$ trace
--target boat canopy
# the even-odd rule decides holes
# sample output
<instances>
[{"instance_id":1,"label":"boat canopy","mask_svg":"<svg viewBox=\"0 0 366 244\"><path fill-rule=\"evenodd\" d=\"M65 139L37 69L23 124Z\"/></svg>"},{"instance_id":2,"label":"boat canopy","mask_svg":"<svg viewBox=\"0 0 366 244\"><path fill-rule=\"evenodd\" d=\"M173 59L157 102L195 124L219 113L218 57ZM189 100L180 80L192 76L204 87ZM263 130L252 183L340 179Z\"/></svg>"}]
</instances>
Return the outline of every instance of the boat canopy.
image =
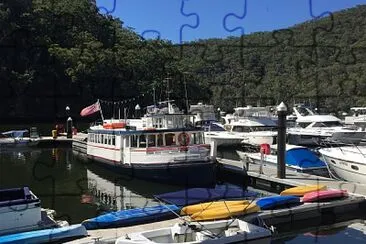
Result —
<instances>
[{"instance_id":1,"label":"boat canopy","mask_svg":"<svg viewBox=\"0 0 366 244\"><path fill-rule=\"evenodd\" d=\"M154 195L154 197L162 201L170 204L174 204L178 206L184 206L204 202L215 201L223 199L249 199L257 197L258 193L248 190L242 188L235 185L229 184L224 184L222 185L218 185L214 188L192 188L174 192L170 192L158 195Z\"/></svg>"},{"instance_id":2,"label":"boat canopy","mask_svg":"<svg viewBox=\"0 0 366 244\"><path fill-rule=\"evenodd\" d=\"M317 157L313 152L306 148L300 148L294 148L286 151L286 163L293 166L297 166L303 168L326 167L324 166L326 166L324 162Z\"/></svg>"},{"instance_id":3,"label":"boat canopy","mask_svg":"<svg viewBox=\"0 0 366 244\"><path fill-rule=\"evenodd\" d=\"M28 133L30 131L26 130L10 130L12 131L2 132L1 134L7 137L18 138L20 137L24 137L24 134Z\"/></svg>"}]
</instances>

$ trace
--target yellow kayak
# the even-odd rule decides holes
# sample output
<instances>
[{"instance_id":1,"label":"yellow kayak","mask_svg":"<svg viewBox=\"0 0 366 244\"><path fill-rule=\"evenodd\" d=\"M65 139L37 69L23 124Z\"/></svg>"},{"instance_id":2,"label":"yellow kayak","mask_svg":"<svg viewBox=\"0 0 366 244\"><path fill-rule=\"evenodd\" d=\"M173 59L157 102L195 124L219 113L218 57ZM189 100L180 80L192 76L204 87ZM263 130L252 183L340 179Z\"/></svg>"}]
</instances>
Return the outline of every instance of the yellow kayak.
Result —
<instances>
[{"instance_id":1,"label":"yellow kayak","mask_svg":"<svg viewBox=\"0 0 366 244\"><path fill-rule=\"evenodd\" d=\"M251 204L238 205L234 205L227 207L229 208L225 207L214 208L202 211L203 212L198 212L192 215L191 218L196 221L209 220L216 220L230 218L230 217L242 215L256 212L260 211L260 208L254 203L249 203Z\"/></svg>"},{"instance_id":2,"label":"yellow kayak","mask_svg":"<svg viewBox=\"0 0 366 244\"><path fill-rule=\"evenodd\" d=\"M203 203L199 204L189 205L183 208L182 209L180 213L182 215L191 215L198 212L201 212L208 209L225 207L227 206L240 205L249 204L249 201L247 200L234 200L232 201L219 201Z\"/></svg>"},{"instance_id":3,"label":"yellow kayak","mask_svg":"<svg viewBox=\"0 0 366 244\"><path fill-rule=\"evenodd\" d=\"M323 185L308 185L304 186L299 186L287 189L281 192L280 195L289 195L298 196L302 196L307 193L317 191L326 190L327 188L327 186Z\"/></svg>"}]
</instances>

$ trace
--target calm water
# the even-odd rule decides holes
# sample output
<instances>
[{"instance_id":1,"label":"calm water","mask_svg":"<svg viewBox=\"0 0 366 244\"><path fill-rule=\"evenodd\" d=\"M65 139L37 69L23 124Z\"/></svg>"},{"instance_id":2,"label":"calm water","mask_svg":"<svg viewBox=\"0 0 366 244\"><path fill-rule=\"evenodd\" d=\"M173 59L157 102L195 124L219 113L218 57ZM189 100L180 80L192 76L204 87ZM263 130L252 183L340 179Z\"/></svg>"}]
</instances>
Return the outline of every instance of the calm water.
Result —
<instances>
[{"instance_id":1,"label":"calm water","mask_svg":"<svg viewBox=\"0 0 366 244\"><path fill-rule=\"evenodd\" d=\"M80 160L73 154L71 149L59 148L57 149L26 149L6 151L0 149L0 188L27 186L42 200L42 207L56 209L58 219L64 219L72 223L79 223L83 220L100 214L105 211L153 205L157 204L152 195L171 191L180 190L180 187L163 185L140 180L121 177L92 163L86 163ZM323 225L315 220L309 220L298 226L288 226L278 230L281 239L276 240L272 243L366 243L366 236L363 231L347 227L350 223L342 223L335 226ZM220 152L226 157L233 157L232 152Z\"/></svg>"}]
</instances>

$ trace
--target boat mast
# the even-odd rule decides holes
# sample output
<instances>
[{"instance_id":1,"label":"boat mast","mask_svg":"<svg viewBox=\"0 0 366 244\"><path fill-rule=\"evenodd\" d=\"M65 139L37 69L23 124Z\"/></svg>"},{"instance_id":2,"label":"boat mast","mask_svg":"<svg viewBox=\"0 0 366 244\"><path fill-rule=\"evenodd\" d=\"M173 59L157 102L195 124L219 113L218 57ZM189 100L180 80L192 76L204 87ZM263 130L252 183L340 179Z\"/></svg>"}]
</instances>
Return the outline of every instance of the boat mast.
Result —
<instances>
[{"instance_id":1,"label":"boat mast","mask_svg":"<svg viewBox=\"0 0 366 244\"><path fill-rule=\"evenodd\" d=\"M99 106L99 110L102 118L102 121L104 121L104 118L101 105L100 102L99 98L97 101Z\"/></svg>"}]
</instances>

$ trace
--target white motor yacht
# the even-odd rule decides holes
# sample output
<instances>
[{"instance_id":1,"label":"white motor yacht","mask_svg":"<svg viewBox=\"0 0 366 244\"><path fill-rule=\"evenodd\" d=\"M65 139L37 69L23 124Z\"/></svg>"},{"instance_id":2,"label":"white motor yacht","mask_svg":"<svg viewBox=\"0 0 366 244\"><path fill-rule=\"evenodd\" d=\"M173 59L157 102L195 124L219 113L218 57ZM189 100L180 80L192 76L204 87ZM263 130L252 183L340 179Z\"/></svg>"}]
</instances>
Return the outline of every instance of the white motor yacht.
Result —
<instances>
[{"instance_id":1,"label":"white motor yacht","mask_svg":"<svg viewBox=\"0 0 366 244\"><path fill-rule=\"evenodd\" d=\"M343 147L321 148L319 152L332 171L334 171L338 176L347 181L355 182L360 183L366 184L366 146L347 146Z\"/></svg>"},{"instance_id":2,"label":"white motor yacht","mask_svg":"<svg viewBox=\"0 0 366 244\"><path fill-rule=\"evenodd\" d=\"M264 143L269 144L275 144L277 135L277 124L272 115L267 107L256 107L249 106L245 107L238 107L233 109L235 110L234 114L229 114L222 118L225 120L224 128L229 132L222 134L221 140L229 141L228 145L238 144L240 143L250 145L259 145ZM217 140L221 139L219 137Z\"/></svg>"},{"instance_id":3,"label":"white motor yacht","mask_svg":"<svg viewBox=\"0 0 366 244\"><path fill-rule=\"evenodd\" d=\"M297 118L296 122L296 126L287 130L288 136L288 143L296 145L305 145L309 146L314 145L320 145L323 143L346 143L357 144L361 142L366 136L366 132L352 128L343 126L340 119L332 115L322 115L318 114L314 111L308 107L304 106L297 106L293 108Z\"/></svg>"}]
</instances>

